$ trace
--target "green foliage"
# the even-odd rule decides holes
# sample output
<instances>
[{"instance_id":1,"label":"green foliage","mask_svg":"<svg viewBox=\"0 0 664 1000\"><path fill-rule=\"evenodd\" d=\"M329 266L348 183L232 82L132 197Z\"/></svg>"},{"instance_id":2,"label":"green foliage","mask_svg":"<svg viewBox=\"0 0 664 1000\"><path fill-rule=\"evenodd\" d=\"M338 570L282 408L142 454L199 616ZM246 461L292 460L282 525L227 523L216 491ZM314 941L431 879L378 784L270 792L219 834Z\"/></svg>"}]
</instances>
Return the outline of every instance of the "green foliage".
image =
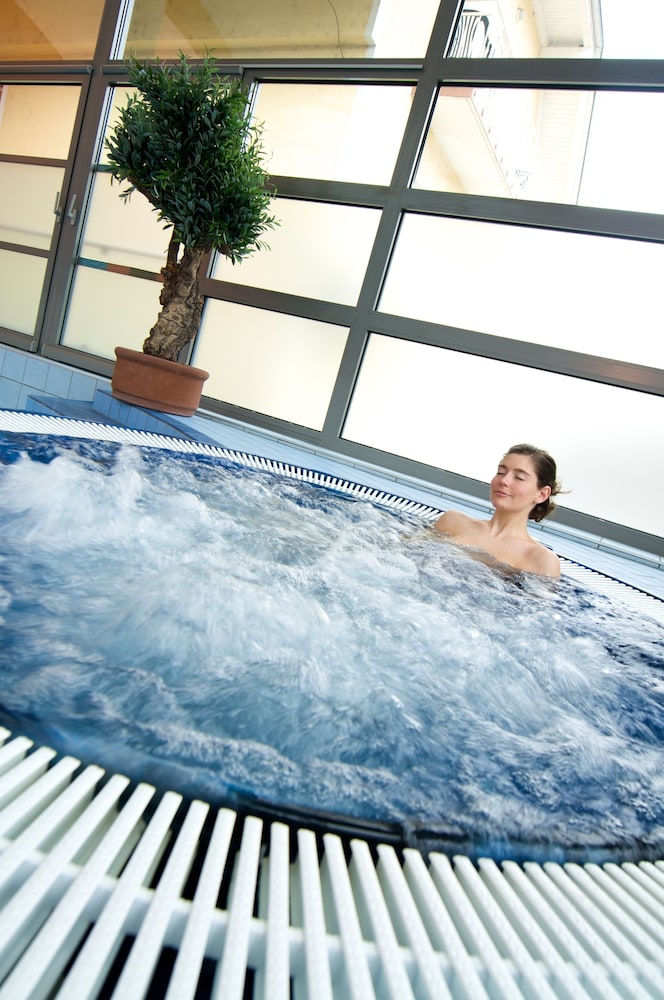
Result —
<instances>
[{"instance_id":1,"label":"green foliage","mask_svg":"<svg viewBox=\"0 0 664 1000\"><path fill-rule=\"evenodd\" d=\"M274 192L267 187L268 175L263 166L262 126L250 121L248 92L239 81L218 76L210 57L194 68L182 53L178 64L168 66L158 61L131 61L129 78L136 90L120 113L120 119L107 140L109 169L114 179L131 185L120 193L126 199L135 189L146 196L162 221L173 226L175 238L188 249L218 250L235 262L264 246L260 238L265 231L277 224L269 209Z\"/></svg>"}]
</instances>

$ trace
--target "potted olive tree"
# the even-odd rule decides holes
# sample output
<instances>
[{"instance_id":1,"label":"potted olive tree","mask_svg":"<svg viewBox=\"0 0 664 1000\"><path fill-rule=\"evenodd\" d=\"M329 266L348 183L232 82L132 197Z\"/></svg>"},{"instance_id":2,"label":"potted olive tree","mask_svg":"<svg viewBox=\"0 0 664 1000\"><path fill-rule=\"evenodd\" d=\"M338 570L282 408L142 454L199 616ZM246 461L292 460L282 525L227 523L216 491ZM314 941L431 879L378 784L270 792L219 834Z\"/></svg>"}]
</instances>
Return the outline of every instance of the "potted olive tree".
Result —
<instances>
[{"instance_id":1,"label":"potted olive tree","mask_svg":"<svg viewBox=\"0 0 664 1000\"><path fill-rule=\"evenodd\" d=\"M177 63L168 65L158 60L130 61L129 81L135 87L107 140L108 170L114 180L129 184L119 194L125 201L136 191L145 196L171 233L164 266L160 313L140 352L117 347L112 383L112 395L130 402L168 412L191 415L198 406L207 372L178 362L182 350L194 339L202 317L203 299L199 286L199 270L203 256L214 249L235 263L264 246L260 237L276 223L269 206L275 192L269 188L261 142L262 126L250 120L248 90L237 80L219 76L210 57L193 66L182 53ZM184 397L179 396L181 380L184 386Z\"/></svg>"}]
</instances>

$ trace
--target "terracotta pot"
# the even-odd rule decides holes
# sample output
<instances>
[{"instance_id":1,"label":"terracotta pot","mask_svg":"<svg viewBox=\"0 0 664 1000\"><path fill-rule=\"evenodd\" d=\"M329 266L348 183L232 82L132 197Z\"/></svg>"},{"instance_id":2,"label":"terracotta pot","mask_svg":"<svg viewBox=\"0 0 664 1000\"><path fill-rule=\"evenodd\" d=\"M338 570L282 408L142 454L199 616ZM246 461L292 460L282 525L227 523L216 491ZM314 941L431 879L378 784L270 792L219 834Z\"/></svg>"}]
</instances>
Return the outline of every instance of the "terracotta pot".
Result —
<instances>
[{"instance_id":1,"label":"terracotta pot","mask_svg":"<svg viewBox=\"0 0 664 1000\"><path fill-rule=\"evenodd\" d=\"M182 416L192 416L199 406L203 385L209 376L207 371L121 347L115 347L116 360L111 384L113 397L137 406Z\"/></svg>"}]
</instances>

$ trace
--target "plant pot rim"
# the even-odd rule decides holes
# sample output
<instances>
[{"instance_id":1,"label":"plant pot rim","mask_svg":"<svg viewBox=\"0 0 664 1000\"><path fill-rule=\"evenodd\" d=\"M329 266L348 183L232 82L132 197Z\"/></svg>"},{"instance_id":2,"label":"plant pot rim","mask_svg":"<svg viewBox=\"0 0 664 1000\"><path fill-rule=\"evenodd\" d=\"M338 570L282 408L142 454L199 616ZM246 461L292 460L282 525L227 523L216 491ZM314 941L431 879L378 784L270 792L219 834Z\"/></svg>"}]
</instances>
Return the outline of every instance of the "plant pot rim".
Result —
<instances>
[{"instance_id":1,"label":"plant pot rim","mask_svg":"<svg viewBox=\"0 0 664 1000\"><path fill-rule=\"evenodd\" d=\"M191 377L199 380L203 377L206 381L209 377L209 373L203 369L179 362L173 361L133 349L117 346L114 350L116 358L124 358L128 360L133 360L138 362L140 358L150 359L149 362L153 368L161 368L166 370L175 366L180 369L184 369L183 376L187 372L191 372Z\"/></svg>"}]
</instances>

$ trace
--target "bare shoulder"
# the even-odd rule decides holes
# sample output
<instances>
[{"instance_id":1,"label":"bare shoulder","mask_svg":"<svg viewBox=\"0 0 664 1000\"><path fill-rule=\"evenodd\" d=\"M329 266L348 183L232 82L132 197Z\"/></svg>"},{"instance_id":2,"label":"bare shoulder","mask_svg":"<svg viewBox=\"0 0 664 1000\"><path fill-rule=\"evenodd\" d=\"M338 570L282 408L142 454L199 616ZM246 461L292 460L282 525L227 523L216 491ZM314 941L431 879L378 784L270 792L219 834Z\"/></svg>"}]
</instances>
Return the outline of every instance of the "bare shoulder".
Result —
<instances>
[{"instance_id":1,"label":"bare shoulder","mask_svg":"<svg viewBox=\"0 0 664 1000\"><path fill-rule=\"evenodd\" d=\"M466 515L456 510L449 510L445 512L434 522L433 527L439 532L453 536L460 534L466 529L474 523L472 519Z\"/></svg>"},{"instance_id":2,"label":"bare shoulder","mask_svg":"<svg viewBox=\"0 0 664 1000\"><path fill-rule=\"evenodd\" d=\"M536 547L533 549L528 570L538 574L556 578L560 577L561 573L560 560L556 554L544 546L539 543L535 543Z\"/></svg>"}]
</instances>

